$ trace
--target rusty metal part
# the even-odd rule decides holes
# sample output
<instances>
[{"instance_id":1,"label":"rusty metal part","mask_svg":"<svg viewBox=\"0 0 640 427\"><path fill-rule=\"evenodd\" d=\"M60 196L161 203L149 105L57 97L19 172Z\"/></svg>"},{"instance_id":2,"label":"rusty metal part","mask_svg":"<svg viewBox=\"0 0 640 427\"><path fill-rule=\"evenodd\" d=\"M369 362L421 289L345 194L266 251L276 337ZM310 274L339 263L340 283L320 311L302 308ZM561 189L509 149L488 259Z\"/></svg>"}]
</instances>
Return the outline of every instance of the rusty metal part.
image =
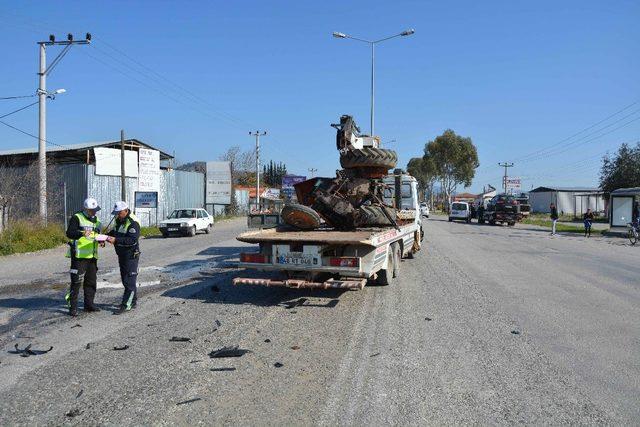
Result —
<instances>
[{"instance_id":1,"label":"rusty metal part","mask_svg":"<svg viewBox=\"0 0 640 427\"><path fill-rule=\"evenodd\" d=\"M310 207L298 204L292 204L290 205L286 205L282 210L281 215L284 222L298 229L305 230L312 230L318 228L321 223L321 219L318 213L316 212Z\"/></svg>"},{"instance_id":2,"label":"rusty metal part","mask_svg":"<svg viewBox=\"0 0 640 427\"><path fill-rule=\"evenodd\" d=\"M299 289L353 289L362 290L366 283L366 279L362 278L352 278L341 280L330 279L324 282L312 282L304 280L296 279L277 280L254 278L233 278L233 285L257 285L270 287L274 286L279 287L283 287Z\"/></svg>"}]
</instances>

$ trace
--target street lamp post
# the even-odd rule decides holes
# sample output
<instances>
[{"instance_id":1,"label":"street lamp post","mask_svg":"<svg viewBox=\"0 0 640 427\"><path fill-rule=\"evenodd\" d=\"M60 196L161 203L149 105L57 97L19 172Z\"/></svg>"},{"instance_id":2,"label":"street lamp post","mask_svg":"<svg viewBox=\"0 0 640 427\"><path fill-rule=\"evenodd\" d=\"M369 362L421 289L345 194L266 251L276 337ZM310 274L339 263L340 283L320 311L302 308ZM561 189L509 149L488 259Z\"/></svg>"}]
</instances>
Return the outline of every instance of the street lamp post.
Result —
<instances>
[{"instance_id":1,"label":"street lamp post","mask_svg":"<svg viewBox=\"0 0 640 427\"><path fill-rule=\"evenodd\" d=\"M39 86L37 93L39 100L39 132L38 137L39 141L38 150L38 182L39 214L42 222L46 224L47 218L47 187L46 164L46 102L47 98L54 99L56 94L65 93L63 88L51 93L46 91L46 78L58 64L67 53L73 44L90 44L91 36L88 32L84 40L74 40L71 34L67 34L67 40L56 40L54 36L50 35L48 41L37 42L39 46ZM64 48L56 58L47 67L46 60L46 46L53 46L62 44Z\"/></svg>"},{"instance_id":2,"label":"street lamp post","mask_svg":"<svg viewBox=\"0 0 640 427\"><path fill-rule=\"evenodd\" d=\"M381 42L394 38L408 36L415 33L415 29L409 29L398 34L380 39L376 40L369 40L358 38L339 32L333 32L334 38L350 39L367 43L371 46L371 87L370 91L371 95L370 122L370 136L374 136L374 122L375 100L375 45Z\"/></svg>"}]
</instances>

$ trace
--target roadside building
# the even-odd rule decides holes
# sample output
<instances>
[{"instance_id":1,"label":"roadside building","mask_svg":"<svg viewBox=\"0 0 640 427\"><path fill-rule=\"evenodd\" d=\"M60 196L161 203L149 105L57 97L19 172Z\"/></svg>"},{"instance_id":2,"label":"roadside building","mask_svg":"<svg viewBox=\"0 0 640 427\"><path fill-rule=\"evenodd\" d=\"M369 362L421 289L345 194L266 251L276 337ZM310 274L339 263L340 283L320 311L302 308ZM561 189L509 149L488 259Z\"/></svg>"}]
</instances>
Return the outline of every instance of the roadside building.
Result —
<instances>
[{"instance_id":1,"label":"roadside building","mask_svg":"<svg viewBox=\"0 0 640 427\"><path fill-rule=\"evenodd\" d=\"M103 208L98 216L105 225L111 220L111 208L117 200L121 200L121 164L122 160L121 141L114 141L94 142L63 146L49 146L47 150L47 170L48 216L50 221L61 222L72 213L81 209L83 200L89 196L96 198ZM135 211L144 225L154 224L168 215L176 208L204 208L204 173L173 170L173 156L136 139L126 139L124 143L125 181L125 200ZM32 176L37 163L38 153L37 148L0 151L0 166L6 174L17 176ZM33 190L17 196L19 200L13 208L15 214L34 214L28 210L37 206L37 196ZM135 207L136 193L155 193L156 202L155 207ZM154 204L146 200L149 206Z\"/></svg>"},{"instance_id":2,"label":"roadside building","mask_svg":"<svg viewBox=\"0 0 640 427\"><path fill-rule=\"evenodd\" d=\"M465 202L472 203L476 199L477 195L469 193L459 193L452 197L452 201L455 202Z\"/></svg>"},{"instance_id":3,"label":"roadside building","mask_svg":"<svg viewBox=\"0 0 640 427\"><path fill-rule=\"evenodd\" d=\"M615 190L610 193L610 210L609 221L611 230L613 231L617 228L626 228L627 224L633 221L636 217L640 203L640 187L635 187L633 188L623 188Z\"/></svg>"},{"instance_id":4,"label":"roadside building","mask_svg":"<svg viewBox=\"0 0 640 427\"><path fill-rule=\"evenodd\" d=\"M531 212L536 213L550 213L549 207L552 202L557 206L558 212L567 215L579 215L584 212L589 208L600 215L606 216L606 207L603 192L597 188L575 187L537 187L529 192L529 203L531 207Z\"/></svg>"}]
</instances>

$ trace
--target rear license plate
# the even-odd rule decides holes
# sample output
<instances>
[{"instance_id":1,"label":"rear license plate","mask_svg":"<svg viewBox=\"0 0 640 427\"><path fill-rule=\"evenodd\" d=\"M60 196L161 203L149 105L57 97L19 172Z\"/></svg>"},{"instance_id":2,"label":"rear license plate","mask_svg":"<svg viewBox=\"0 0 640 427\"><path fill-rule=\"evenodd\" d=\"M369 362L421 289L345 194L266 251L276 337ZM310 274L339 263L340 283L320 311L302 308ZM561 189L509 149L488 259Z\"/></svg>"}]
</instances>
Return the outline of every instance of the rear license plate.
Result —
<instances>
[{"instance_id":1,"label":"rear license plate","mask_svg":"<svg viewBox=\"0 0 640 427\"><path fill-rule=\"evenodd\" d=\"M290 255L280 255L278 258L278 264L297 265L308 266L312 265L312 257L299 256L288 254Z\"/></svg>"},{"instance_id":2,"label":"rear license plate","mask_svg":"<svg viewBox=\"0 0 640 427\"><path fill-rule=\"evenodd\" d=\"M172 231L178 231L178 228L168 228L167 230L171 232Z\"/></svg>"}]
</instances>

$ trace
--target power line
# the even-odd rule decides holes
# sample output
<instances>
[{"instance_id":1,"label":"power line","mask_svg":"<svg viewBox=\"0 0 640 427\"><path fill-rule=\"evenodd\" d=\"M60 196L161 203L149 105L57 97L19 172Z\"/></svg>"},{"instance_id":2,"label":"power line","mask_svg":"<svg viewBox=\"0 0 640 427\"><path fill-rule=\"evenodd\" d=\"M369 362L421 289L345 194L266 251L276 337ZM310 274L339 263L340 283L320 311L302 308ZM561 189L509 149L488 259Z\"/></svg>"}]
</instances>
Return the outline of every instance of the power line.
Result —
<instances>
[{"instance_id":1,"label":"power line","mask_svg":"<svg viewBox=\"0 0 640 427\"><path fill-rule=\"evenodd\" d=\"M7 100L18 99L27 98L31 98L36 96L36 94L31 94L33 95L16 96L4 97L0 97L0 100Z\"/></svg>"},{"instance_id":2,"label":"power line","mask_svg":"<svg viewBox=\"0 0 640 427\"><path fill-rule=\"evenodd\" d=\"M18 128L5 122L1 120L0 119L0 124L2 124L21 133L36 139L39 140L39 137L35 135ZM62 145L54 143L54 142L48 140L44 140L48 143L62 148L69 148Z\"/></svg>"},{"instance_id":3,"label":"power line","mask_svg":"<svg viewBox=\"0 0 640 427\"><path fill-rule=\"evenodd\" d=\"M29 104L18 109L8 113L1 116L0 115L0 119L4 118L11 115L26 109L36 104L40 101L36 101L36 102Z\"/></svg>"}]
</instances>

